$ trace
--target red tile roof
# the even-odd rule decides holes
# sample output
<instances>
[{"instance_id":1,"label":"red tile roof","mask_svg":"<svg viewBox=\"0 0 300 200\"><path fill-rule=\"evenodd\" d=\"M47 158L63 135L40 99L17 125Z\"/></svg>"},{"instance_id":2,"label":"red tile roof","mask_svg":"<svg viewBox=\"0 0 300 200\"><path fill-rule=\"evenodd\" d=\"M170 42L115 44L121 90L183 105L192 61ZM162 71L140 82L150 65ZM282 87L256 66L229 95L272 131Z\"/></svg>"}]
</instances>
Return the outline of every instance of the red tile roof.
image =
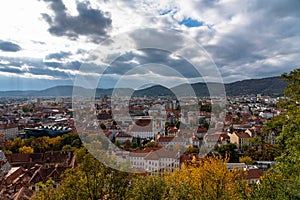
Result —
<instances>
[{"instance_id":1,"label":"red tile roof","mask_svg":"<svg viewBox=\"0 0 300 200\"><path fill-rule=\"evenodd\" d=\"M263 171L260 169L248 169L247 172L247 178L250 179L258 179L263 176Z\"/></svg>"},{"instance_id":2,"label":"red tile roof","mask_svg":"<svg viewBox=\"0 0 300 200\"><path fill-rule=\"evenodd\" d=\"M243 138L250 138L250 135L244 132L236 132L234 133L238 136L236 137Z\"/></svg>"},{"instance_id":3,"label":"red tile roof","mask_svg":"<svg viewBox=\"0 0 300 200\"><path fill-rule=\"evenodd\" d=\"M172 141L174 137L159 137L157 141L158 143L167 142L171 142Z\"/></svg>"}]
</instances>

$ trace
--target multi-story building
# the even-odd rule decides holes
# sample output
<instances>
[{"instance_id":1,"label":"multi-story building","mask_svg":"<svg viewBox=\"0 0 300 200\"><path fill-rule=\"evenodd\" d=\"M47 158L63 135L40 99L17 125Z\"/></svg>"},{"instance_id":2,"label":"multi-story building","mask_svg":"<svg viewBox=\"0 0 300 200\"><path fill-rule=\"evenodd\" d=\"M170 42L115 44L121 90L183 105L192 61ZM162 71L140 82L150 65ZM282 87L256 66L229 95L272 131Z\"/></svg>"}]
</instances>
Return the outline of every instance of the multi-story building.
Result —
<instances>
[{"instance_id":1,"label":"multi-story building","mask_svg":"<svg viewBox=\"0 0 300 200\"><path fill-rule=\"evenodd\" d=\"M250 140L251 136L248 134L244 132L234 132L231 134L229 134L230 139L230 143L236 144L236 146L240 149L242 149L244 145L245 145L249 146L250 142Z\"/></svg>"},{"instance_id":2,"label":"multi-story building","mask_svg":"<svg viewBox=\"0 0 300 200\"><path fill-rule=\"evenodd\" d=\"M11 167L5 156L3 151L0 150L0 179L9 171Z\"/></svg>"},{"instance_id":3,"label":"multi-story building","mask_svg":"<svg viewBox=\"0 0 300 200\"><path fill-rule=\"evenodd\" d=\"M19 135L18 124L0 124L0 143L5 141L10 140Z\"/></svg>"},{"instance_id":4,"label":"multi-story building","mask_svg":"<svg viewBox=\"0 0 300 200\"><path fill-rule=\"evenodd\" d=\"M132 168L137 168L142 169L147 172L153 172L165 170L172 170L176 168L180 167L180 158L179 153L178 153L174 151L170 151L163 148L156 150L151 150L150 152L144 151L138 151L130 152L129 157Z\"/></svg>"},{"instance_id":5,"label":"multi-story building","mask_svg":"<svg viewBox=\"0 0 300 200\"><path fill-rule=\"evenodd\" d=\"M169 146L181 145L181 146L185 147L189 145L190 144L188 139L187 138L179 137L170 136L172 137L159 136L161 137L157 137L157 141L159 145L160 144L165 148L167 148Z\"/></svg>"}]
</instances>

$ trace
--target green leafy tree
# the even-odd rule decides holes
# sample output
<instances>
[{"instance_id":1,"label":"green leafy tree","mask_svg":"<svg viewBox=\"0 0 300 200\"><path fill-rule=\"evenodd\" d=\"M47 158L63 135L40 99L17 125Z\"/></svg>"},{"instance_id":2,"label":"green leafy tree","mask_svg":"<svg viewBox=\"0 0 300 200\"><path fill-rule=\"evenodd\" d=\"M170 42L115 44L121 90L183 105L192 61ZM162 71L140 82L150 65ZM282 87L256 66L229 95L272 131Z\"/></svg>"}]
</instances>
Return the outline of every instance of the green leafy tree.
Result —
<instances>
[{"instance_id":1,"label":"green leafy tree","mask_svg":"<svg viewBox=\"0 0 300 200\"><path fill-rule=\"evenodd\" d=\"M7 145L6 145L8 149L9 150L13 152L14 153L18 153L19 148L23 147L25 145L25 141L19 137L15 137L13 141L11 141L7 142Z\"/></svg>"},{"instance_id":2,"label":"green leafy tree","mask_svg":"<svg viewBox=\"0 0 300 200\"><path fill-rule=\"evenodd\" d=\"M133 149L137 149L139 146L137 142L135 141L133 142L132 143L132 147Z\"/></svg>"},{"instance_id":3,"label":"green leafy tree","mask_svg":"<svg viewBox=\"0 0 300 200\"><path fill-rule=\"evenodd\" d=\"M149 142L143 147L152 147L150 148L155 147L153 148L157 147L161 147L160 146L157 142L153 141L154 142Z\"/></svg>"},{"instance_id":4,"label":"green leafy tree","mask_svg":"<svg viewBox=\"0 0 300 200\"><path fill-rule=\"evenodd\" d=\"M199 152L199 148L198 147L190 146L186 149L185 153L188 154L198 154Z\"/></svg>"},{"instance_id":5,"label":"green leafy tree","mask_svg":"<svg viewBox=\"0 0 300 200\"><path fill-rule=\"evenodd\" d=\"M123 147L124 149L124 150L128 151L131 147L131 142L128 140L126 140Z\"/></svg>"},{"instance_id":6,"label":"green leafy tree","mask_svg":"<svg viewBox=\"0 0 300 200\"><path fill-rule=\"evenodd\" d=\"M157 200L166 199L167 195L167 184L164 179L162 175L156 175L154 176L149 175L145 177L139 176L135 177L132 181L131 187L128 188L127 193L127 199L134 200L148 199Z\"/></svg>"},{"instance_id":7,"label":"green leafy tree","mask_svg":"<svg viewBox=\"0 0 300 200\"><path fill-rule=\"evenodd\" d=\"M119 141L115 141L114 146L115 144L115 146L120 148L120 146L121 146Z\"/></svg>"},{"instance_id":8,"label":"green leafy tree","mask_svg":"<svg viewBox=\"0 0 300 200\"><path fill-rule=\"evenodd\" d=\"M75 150L75 148L68 144L62 147L63 152L64 151L71 151Z\"/></svg>"},{"instance_id":9,"label":"green leafy tree","mask_svg":"<svg viewBox=\"0 0 300 200\"><path fill-rule=\"evenodd\" d=\"M224 158L228 157L229 158L229 162L238 162L238 155L236 151L234 150L238 148L237 147L235 144L230 143L228 144L222 145L220 146L216 145L214 149L216 152Z\"/></svg>"},{"instance_id":10,"label":"green leafy tree","mask_svg":"<svg viewBox=\"0 0 300 200\"><path fill-rule=\"evenodd\" d=\"M44 152L50 150L50 138L47 136L42 136L44 137L40 137L36 138L35 143L35 152Z\"/></svg>"},{"instance_id":11,"label":"green leafy tree","mask_svg":"<svg viewBox=\"0 0 300 200\"><path fill-rule=\"evenodd\" d=\"M61 148L66 145L70 145L77 148L80 148L82 144L80 138L78 134L68 133L70 134L64 134L61 139L60 142L60 146Z\"/></svg>"},{"instance_id":12,"label":"green leafy tree","mask_svg":"<svg viewBox=\"0 0 300 200\"><path fill-rule=\"evenodd\" d=\"M239 162L242 163L244 163L248 165L252 165L254 162L254 161L251 157L247 156L243 156L239 158Z\"/></svg>"},{"instance_id":13,"label":"green leafy tree","mask_svg":"<svg viewBox=\"0 0 300 200\"><path fill-rule=\"evenodd\" d=\"M22 107L22 111L25 113L30 112L31 108L31 106L29 105L25 105Z\"/></svg>"},{"instance_id":14,"label":"green leafy tree","mask_svg":"<svg viewBox=\"0 0 300 200\"><path fill-rule=\"evenodd\" d=\"M300 100L300 69L296 69L287 74L283 74L282 77L289 83L285 91L285 99L277 105L285 111L278 117L273 119L266 126L265 130L270 131L274 131L278 134L277 141L280 152L280 156L276 157L277 165L269 170L263 178L260 185L253 191L252 196L256 199L300 199L300 148L300 108L299 104Z\"/></svg>"},{"instance_id":15,"label":"green leafy tree","mask_svg":"<svg viewBox=\"0 0 300 200\"><path fill-rule=\"evenodd\" d=\"M50 178L45 183L41 182L37 183L35 186L37 189L37 195L32 198L34 200L43 200L54 199L55 197L55 193L52 191L54 187L55 183L55 181Z\"/></svg>"}]
</instances>

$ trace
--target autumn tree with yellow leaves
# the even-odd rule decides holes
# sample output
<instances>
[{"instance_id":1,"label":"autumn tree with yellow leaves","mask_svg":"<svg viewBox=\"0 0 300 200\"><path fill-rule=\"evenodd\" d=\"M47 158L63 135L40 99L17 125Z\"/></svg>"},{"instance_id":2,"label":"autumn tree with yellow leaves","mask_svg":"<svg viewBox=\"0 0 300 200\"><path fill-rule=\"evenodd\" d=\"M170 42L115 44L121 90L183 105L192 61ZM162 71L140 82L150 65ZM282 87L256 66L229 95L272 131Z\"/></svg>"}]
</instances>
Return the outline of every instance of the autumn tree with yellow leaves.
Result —
<instances>
[{"instance_id":1,"label":"autumn tree with yellow leaves","mask_svg":"<svg viewBox=\"0 0 300 200\"><path fill-rule=\"evenodd\" d=\"M245 199L249 197L250 189L245 181L246 176L245 172L237 169L231 171L227 168L226 163L227 160L222 159L218 156L213 158L206 158L202 160L183 165L180 169L176 169L175 172L166 172L162 174L154 176L148 176L144 178L136 178L128 191L128 199L151 199L166 199L170 200L181 199Z\"/></svg>"}]
</instances>

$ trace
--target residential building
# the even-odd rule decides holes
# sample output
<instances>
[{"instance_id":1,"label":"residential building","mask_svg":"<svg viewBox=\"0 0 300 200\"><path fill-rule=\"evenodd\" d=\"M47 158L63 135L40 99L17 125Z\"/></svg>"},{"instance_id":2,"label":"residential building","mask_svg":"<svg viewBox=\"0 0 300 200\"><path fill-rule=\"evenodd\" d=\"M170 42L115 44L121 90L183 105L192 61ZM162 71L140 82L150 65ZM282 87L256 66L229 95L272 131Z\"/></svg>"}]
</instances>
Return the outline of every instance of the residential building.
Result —
<instances>
[{"instance_id":1,"label":"residential building","mask_svg":"<svg viewBox=\"0 0 300 200\"><path fill-rule=\"evenodd\" d=\"M11 168L11 167L5 156L3 151L0 150L0 180Z\"/></svg>"},{"instance_id":2,"label":"residential building","mask_svg":"<svg viewBox=\"0 0 300 200\"><path fill-rule=\"evenodd\" d=\"M19 133L18 124L0 124L0 143L5 141L10 140L14 138L19 135Z\"/></svg>"},{"instance_id":3,"label":"residential building","mask_svg":"<svg viewBox=\"0 0 300 200\"><path fill-rule=\"evenodd\" d=\"M236 144L236 146L240 149L242 149L244 146L245 145L249 146L250 142L250 137L251 139L250 135L242 131L240 132L234 132L231 134L229 134L230 139L230 143Z\"/></svg>"},{"instance_id":4,"label":"residential building","mask_svg":"<svg viewBox=\"0 0 300 200\"><path fill-rule=\"evenodd\" d=\"M150 172L161 171L164 169L169 170L173 170L173 168L177 168L180 167L180 157L178 152L170 151L163 148L159 148L161 149L151 150L150 152L140 151L136 151L130 152L129 157L132 168L135 168L142 169L147 172Z\"/></svg>"},{"instance_id":5,"label":"residential building","mask_svg":"<svg viewBox=\"0 0 300 200\"><path fill-rule=\"evenodd\" d=\"M260 180L260 179L263 175L263 170L262 170L258 168L251 168L246 170L247 176L247 183L250 184L259 184Z\"/></svg>"},{"instance_id":6,"label":"residential building","mask_svg":"<svg viewBox=\"0 0 300 200\"><path fill-rule=\"evenodd\" d=\"M181 145L181 146L185 147L189 144L189 140L185 138L176 136L177 137L173 136L169 137L163 136L159 136L161 137L157 137L157 141L159 145L160 144L165 148L167 148L169 146Z\"/></svg>"},{"instance_id":7,"label":"residential building","mask_svg":"<svg viewBox=\"0 0 300 200\"><path fill-rule=\"evenodd\" d=\"M126 140L127 142L127 140L131 142L132 142L132 136L128 134L123 132L120 132L116 134L115 137L115 141L118 141L120 145L121 144L124 144Z\"/></svg>"}]
</instances>

